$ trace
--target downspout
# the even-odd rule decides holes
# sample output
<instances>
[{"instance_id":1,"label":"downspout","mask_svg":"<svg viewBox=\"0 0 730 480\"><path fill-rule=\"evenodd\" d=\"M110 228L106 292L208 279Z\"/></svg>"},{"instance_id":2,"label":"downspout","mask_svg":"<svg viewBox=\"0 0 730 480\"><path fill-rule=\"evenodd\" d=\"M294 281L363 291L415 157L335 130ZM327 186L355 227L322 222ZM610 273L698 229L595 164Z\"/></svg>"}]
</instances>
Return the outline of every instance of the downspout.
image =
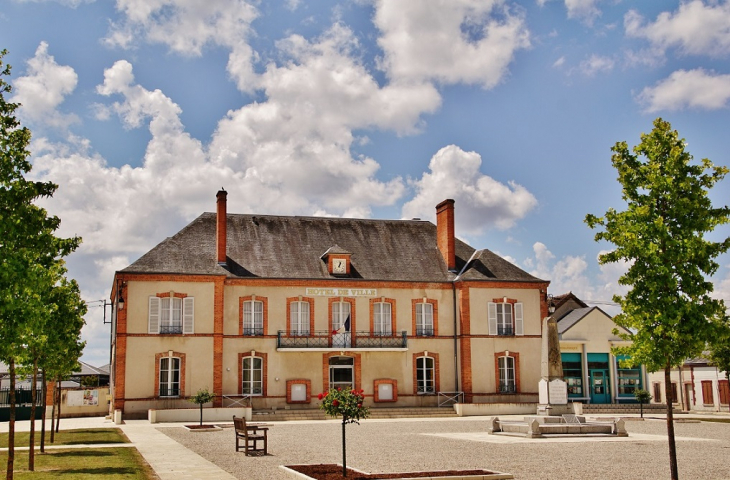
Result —
<instances>
[{"instance_id":1,"label":"downspout","mask_svg":"<svg viewBox=\"0 0 730 480\"><path fill-rule=\"evenodd\" d=\"M476 249L470 258L454 279L451 281L452 289L453 312L454 326L454 355L455 387L455 393L459 392L459 380L458 357L458 330L457 311L456 290L455 286L456 282L460 280L461 275L465 272L477 253Z\"/></svg>"}]
</instances>

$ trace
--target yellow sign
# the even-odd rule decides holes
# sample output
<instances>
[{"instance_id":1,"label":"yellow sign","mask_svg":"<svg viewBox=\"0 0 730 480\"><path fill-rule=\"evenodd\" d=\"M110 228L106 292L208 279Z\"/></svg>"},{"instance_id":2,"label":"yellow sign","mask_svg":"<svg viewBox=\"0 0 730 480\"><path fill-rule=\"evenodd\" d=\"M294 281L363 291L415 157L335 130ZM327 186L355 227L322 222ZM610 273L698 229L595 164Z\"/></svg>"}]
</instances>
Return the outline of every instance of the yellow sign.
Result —
<instances>
[{"instance_id":1,"label":"yellow sign","mask_svg":"<svg viewBox=\"0 0 730 480\"><path fill-rule=\"evenodd\" d=\"M319 288L313 287L305 289L305 295L310 296L321 296L344 297L377 297L377 289L335 288Z\"/></svg>"}]
</instances>

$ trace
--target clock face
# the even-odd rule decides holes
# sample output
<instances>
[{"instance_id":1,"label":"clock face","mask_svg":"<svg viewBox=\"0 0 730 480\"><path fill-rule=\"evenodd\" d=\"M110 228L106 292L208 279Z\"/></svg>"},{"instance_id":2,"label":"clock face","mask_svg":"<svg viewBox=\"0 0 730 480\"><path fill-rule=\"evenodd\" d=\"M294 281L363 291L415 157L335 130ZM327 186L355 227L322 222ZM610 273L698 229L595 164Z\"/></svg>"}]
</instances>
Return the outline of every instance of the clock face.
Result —
<instances>
[{"instance_id":1,"label":"clock face","mask_svg":"<svg viewBox=\"0 0 730 480\"><path fill-rule=\"evenodd\" d=\"M333 259L333 273L343 274L346 273L346 260L344 259Z\"/></svg>"}]
</instances>

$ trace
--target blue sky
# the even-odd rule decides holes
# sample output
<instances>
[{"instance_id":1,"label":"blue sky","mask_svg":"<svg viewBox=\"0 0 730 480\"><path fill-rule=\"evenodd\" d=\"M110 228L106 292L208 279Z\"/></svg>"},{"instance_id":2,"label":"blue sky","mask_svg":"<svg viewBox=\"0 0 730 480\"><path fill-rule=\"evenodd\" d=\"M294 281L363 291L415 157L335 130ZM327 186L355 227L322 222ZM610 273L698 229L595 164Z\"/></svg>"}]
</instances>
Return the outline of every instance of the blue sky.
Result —
<instances>
[{"instance_id":1,"label":"blue sky","mask_svg":"<svg viewBox=\"0 0 730 480\"><path fill-rule=\"evenodd\" d=\"M387 0L300 1L194 0L5 0L0 15L0 47L10 50L5 60L13 66L14 100L23 104L18 115L33 132L33 177L58 183L59 190L44 206L62 219L61 234L83 236L83 246L69 259L70 275L79 280L86 301L108 298L113 275L204 211L214 211L215 191L224 186L229 193L229 211L243 213L434 219L436 204L447 197L456 199L457 234L475 247L492 249L537 276L551 281L551 294L570 292L601 305L617 292L622 265L598 266L596 256L611 246L596 243L583 218L622 206L610 149L618 140L635 145L659 115L680 132L695 159L708 158L720 165L729 165L730 39L730 2L709 0L648 2L613 0L450 0L414 2ZM83 334L88 343L83 360L98 366L108 362L108 325L102 324L102 308L91 306ZM730 300L730 258L726 256L714 280L718 294ZM716 204L728 204L730 180L725 180L712 191ZM716 236L730 235L726 226Z\"/></svg>"}]
</instances>

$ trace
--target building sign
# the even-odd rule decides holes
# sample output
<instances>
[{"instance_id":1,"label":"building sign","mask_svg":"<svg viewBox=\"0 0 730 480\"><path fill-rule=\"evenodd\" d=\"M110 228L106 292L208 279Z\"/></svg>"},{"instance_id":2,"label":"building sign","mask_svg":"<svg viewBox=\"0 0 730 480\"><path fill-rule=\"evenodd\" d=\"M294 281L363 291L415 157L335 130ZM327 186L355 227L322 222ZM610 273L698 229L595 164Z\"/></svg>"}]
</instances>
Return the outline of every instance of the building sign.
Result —
<instances>
[{"instance_id":1,"label":"building sign","mask_svg":"<svg viewBox=\"0 0 730 480\"><path fill-rule=\"evenodd\" d=\"M377 297L377 289L368 289L346 288L319 288L313 287L305 289L305 295L310 296L320 296L343 297Z\"/></svg>"}]
</instances>

